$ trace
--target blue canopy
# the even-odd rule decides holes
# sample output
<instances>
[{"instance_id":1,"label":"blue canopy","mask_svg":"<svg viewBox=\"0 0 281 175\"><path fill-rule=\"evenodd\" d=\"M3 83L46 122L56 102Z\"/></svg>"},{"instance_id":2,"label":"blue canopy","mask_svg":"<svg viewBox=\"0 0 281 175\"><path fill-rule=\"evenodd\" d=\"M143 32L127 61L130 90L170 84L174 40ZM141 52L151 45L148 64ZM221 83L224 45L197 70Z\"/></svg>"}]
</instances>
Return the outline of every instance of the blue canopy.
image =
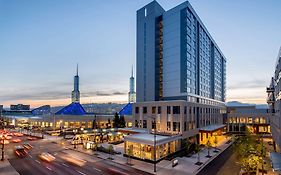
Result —
<instances>
[{"instance_id":1,"label":"blue canopy","mask_svg":"<svg viewBox=\"0 0 281 175\"><path fill-rule=\"evenodd\" d=\"M85 115L86 113L86 112L80 103L74 102L72 103L58 111L59 112L54 113L57 115Z\"/></svg>"},{"instance_id":2,"label":"blue canopy","mask_svg":"<svg viewBox=\"0 0 281 175\"><path fill-rule=\"evenodd\" d=\"M132 103L128 103L127 105L122 108L119 112L119 115L132 115L132 108L133 104Z\"/></svg>"}]
</instances>

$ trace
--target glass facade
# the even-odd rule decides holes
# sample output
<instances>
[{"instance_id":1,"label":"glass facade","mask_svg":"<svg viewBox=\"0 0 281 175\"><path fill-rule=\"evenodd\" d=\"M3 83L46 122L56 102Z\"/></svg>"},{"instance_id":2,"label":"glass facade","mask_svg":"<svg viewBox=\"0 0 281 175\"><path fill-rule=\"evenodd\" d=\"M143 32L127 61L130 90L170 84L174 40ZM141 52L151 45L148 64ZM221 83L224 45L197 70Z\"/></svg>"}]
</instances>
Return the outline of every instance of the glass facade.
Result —
<instances>
[{"instance_id":1,"label":"glass facade","mask_svg":"<svg viewBox=\"0 0 281 175\"><path fill-rule=\"evenodd\" d=\"M224 58L217 47L212 41L209 36L209 35L202 26L191 11L187 7L186 12L186 75L184 92L199 95L203 97L210 98L220 101L225 101L225 94L226 66L226 62Z\"/></svg>"},{"instance_id":2,"label":"glass facade","mask_svg":"<svg viewBox=\"0 0 281 175\"><path fill-rule=\"evenodd\" d=\"M146 160L154 161L154 146L135 142L125 141L124 144L125 144L124 148L125 150L125 154L134 157L141 159ZM165 157L169 155L170 154L174 153L180 149L180 141L176 140L177 141L173 141L156 146L156 161Z\"/></svg>"}]
</instances>

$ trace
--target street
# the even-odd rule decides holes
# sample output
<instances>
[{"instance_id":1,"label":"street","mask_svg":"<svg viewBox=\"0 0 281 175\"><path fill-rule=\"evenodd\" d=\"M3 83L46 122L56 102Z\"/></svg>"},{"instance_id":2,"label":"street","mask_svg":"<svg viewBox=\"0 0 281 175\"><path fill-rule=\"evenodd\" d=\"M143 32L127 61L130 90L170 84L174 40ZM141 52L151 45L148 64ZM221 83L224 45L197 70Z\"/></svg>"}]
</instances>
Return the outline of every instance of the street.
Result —
<instances>
[{"instance_id":1,"label":"street","mask_svg":"<svg viewBox=\"0 0 281 175\"><path fill-rule=\"evenodd\" d=\"M67 143L64 142L63 144L54 142L52 142L45 140L40 140L31 142L31 144L34 148L30 150L28 156L24 158L18 158L12 155L9 155L10 159L9 160L12 166L22 175L48 175L52 174L61 175L68 175L73 174L77 175L98 174L106 174L110 175L115 174L126 175L133 174L137 175L144 174L150 174L139 170L135 169L131 167L112 162L111 160L107 160L92 156L72 150L65 148ZM61 159L65 156L73 156L86 161L85 165L81 166L76 165ZM48 152L56 157L55 161L51 162L42 161L38 156L41 152Z\"/></svg>"},{"instance_id":2,"label":"street","mask_svg":"<svg viewBox=\"0 0 281 175\"><path fill-rule=\"evenodd\" d=\"M234 148L234 145L233 145L226 149L226 150L213 160L201 170L198 174L199 175L238 175L240 170L240 168L238 164L237 166L236 156Z\"/></svg>"}]
</instances>

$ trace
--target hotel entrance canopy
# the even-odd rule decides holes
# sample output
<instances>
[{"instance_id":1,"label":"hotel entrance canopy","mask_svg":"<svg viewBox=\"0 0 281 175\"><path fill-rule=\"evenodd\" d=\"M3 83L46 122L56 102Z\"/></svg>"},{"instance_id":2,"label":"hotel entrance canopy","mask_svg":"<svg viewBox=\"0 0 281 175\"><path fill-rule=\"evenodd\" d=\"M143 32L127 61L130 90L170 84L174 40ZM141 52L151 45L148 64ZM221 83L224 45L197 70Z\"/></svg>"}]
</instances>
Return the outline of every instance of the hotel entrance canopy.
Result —
<instances>
[{"instance_id":1,"label":"hotel entrance canopy","mask_svg":"<svg viewBox=\"0 0 281 175\"><path fill-rule=\"evenodd\" d=\"M142 144L149 145L153 146L154 144L154 135L152 134L132 134L134 135L129 135L124 137L124 141L128 141ZM169 136L156 135L156 146L162 145L166 143L167 143L181 139L182 137L181 135Z\"/></svg>"},{"instance_id":2,"label":"hotel entrance canopy","mask_svg":"<svg viewBox=\"0 0 281 175\"><path fill-rule=\"evenodd\" d=\"M217 131L224 128L226 125L220 124L222 125L216 124L214 125L210 125L200 128L199 127L199 132L205 132L209 133Z\"/></svg>"}]
</instances>

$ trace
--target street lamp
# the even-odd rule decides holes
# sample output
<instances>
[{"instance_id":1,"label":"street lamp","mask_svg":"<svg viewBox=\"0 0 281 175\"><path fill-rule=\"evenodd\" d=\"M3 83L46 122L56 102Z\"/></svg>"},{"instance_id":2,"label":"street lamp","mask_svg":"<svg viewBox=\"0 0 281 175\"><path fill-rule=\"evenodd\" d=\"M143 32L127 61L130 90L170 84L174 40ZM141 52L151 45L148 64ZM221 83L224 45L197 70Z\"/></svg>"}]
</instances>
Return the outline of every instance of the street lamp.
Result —
<instances>
[{"instance_id":1,"label":"street lamp","mask_svg":"<svg viewBox=\"0 0 281 175\"><path fill-rule=\"evenodd\" d=\"M76 138L75 138L77 130L75 129L73 130L74 134L74 141L73 139L74 143L74 149L76 149Z\"/></svg>"},{"instance_id":2,"label":"street lamp","mask_svg":"<svg viewBox=\"0 0 281 175\"><path fill-rule=\"evenodd\" d=\"M2 151L2 156L1 161L4 161L4 146L5 142L4 139L5 141L5 136L3 135L1 136L2 140L2 149L1 147Z\"/></svg>"}]
</instances>

